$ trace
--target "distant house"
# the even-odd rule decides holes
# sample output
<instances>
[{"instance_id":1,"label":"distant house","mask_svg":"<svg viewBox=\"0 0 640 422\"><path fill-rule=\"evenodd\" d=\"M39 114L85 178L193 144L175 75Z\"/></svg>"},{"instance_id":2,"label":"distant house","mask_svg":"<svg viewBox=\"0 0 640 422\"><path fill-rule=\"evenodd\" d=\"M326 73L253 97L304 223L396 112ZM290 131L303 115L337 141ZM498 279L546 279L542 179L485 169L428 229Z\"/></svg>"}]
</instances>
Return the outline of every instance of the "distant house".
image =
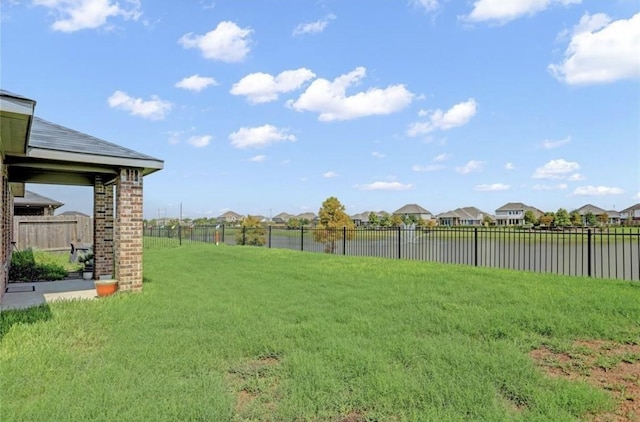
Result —
<instances>
[{"instance_id":1,"label":"distant house","mask_svg":"<svg viewBox=\"0 0 640 422\"><path fill-rule=\"evenodd\" d=\"M453 210L437 215L438 224L445 226L480 226L483 224L485 217L489 217L493 221L493 217L489 214L475 207L464 207Z\"/></svg>"},{"instance_id":2,"label":"distant house","mask_svg":"<svg viewBox=\"0 0 640 422\"><path fill-rule=\"evenodd\" d=\"M535 217L538 218L544 214L544 212L534 207L518 202L510 202L497 209L496 210L495 219L497 225L502 226L521 225L525 224L524 217L526 211L532 211Z\"/></svg>"},{"instance_id":3,"label":"distant house","mask_svg":"<svg viewBox=\"0 0 640 422\"><path fill-rule=\"evenodd\" d=\"M262 215L257 215L258 214L254 215L248 215L248 217L251 217L257 220L261 223L268 223L269 221L270 220L266 217Z\"/></svg>"},{"instance_id":4,"label":"distant house","mask_svg":"<svg viewBox=\"0 0 640 422\"><path fill-rule=\"evenodd\" d=\"M285 212L281 212L272 218L273 223L280 224L286 224L290 218L294 217L294 216Z\"/></svg>"},{"instance_id":5,"label":"distant house","mask_svg":"<svg viewBox=\"0 0 640 422\"><path fill-rule=\"evenodd\" d=\"M418 219L431 220L433 217L432 213L426 209L416 204L408 204L391 213L394 215L398 215L402 217L407 216L413 216Z\"/></svg>"},{"instance_id":6,"label":"distant house","mask_svg":"<svg viewBox=\"0 0 640 422\"><path fill-rule=\"evenodd\" d=\"M58 216L65 216L74 217L78 216L83 217L87 217L91 218L92 217L84 213L77 211L64 211L66 212L59 213Z\"/></svg>"},{"instance_id":7,"label":"distant house","mask_svg":"<svg viewBox=\"0 0 640 422\"><path fill-rule=\"evenodd\" d=\"M590 213L596 216L603 215L601 214L607 215L607 220L609 224L617 224L612 222L612 218L609 214L610 212L598 207L591 204L587 204L571 212L578 212L582 218L582 223L586 225L586 215ZM619 222L619 212L616 220L615 215L613 219ZM612 213L616 213L614 210Z\"/></svg>"},{"instance_id":8,"label":"distant house","mask_svg":"<svg viewBox=\"0 0 640 422\"><path fill-rule=\"evenodd\" d=\"M356 227L368 227L371 223L369 219L371 214L377 215L379 221L380 220L390 215L385 211L366 211L361 213L355 214L350 217Z\"/></svg>"},{"instance_id":9,"label":"distant house","mask_svg":"<svg viewBox=\"0 0 640 422\"><path fill-rule=\"evenodd\" d=\"M621 221L620 216L620 212L613 210L608 210L606 212L609 218L609 224L612 225L620 225Z\"/></svg>"},{"instance_id":10,"label":"distant house","mask_svg":"<svg viewBox=\"0 0 640 422\"><path fill-rule=\"evenodd\" d=\"M627 208L620 211L620 220L622 224L640 224L640 203L631 206Z\"/></svg>"},{"instance_id":11,"label":"distant house","mask_svg":"<svg viewBox=\"0 0 640 422\"><path fill-rule=\"evenodd\" d=\"M310 223L308 224L313 224L317 222L317 215L312 212L305 212L307 213L302 213L297 215L296 217L299 221L306 220Z\"/></svg>"},{"instance_id":12,"label":"distant house","mask_svg":"<svg viewBox=\"0 0 640 422\"><path fill-rule=\"evenodd\" d=\"M64 205L63 203L51 199L28 190L26 190L24 197L16 197L14 200L14 216L53 216L56 209Z\"/></svg>"},{"instance_id":13,"label":"distant house","mask_svg":"<svg viewBox=\"0 0 640 422\"><path fill-rule=\"evenodd\" d=\"M241 215L232 211L228 211L217 217L218 222L224 224L230 224L237 223L241 222L244 217L244 216Z\"/></svg>"}]
</instances>

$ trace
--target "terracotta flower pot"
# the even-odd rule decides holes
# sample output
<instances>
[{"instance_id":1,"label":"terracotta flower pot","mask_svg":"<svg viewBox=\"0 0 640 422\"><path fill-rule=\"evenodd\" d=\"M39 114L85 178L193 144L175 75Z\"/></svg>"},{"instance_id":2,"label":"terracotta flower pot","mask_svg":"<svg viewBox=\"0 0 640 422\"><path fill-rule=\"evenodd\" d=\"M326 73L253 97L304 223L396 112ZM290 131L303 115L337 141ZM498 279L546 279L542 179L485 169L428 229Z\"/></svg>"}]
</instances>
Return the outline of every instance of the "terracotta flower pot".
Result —
<instances>
[{"instance_id":1,"label":"terracotta flower pot","mask_svg":"<svg viewBox=\"0 0 640 422\"><path fill-rule=\"evenodd\" d=\"M118 287L117 280L98 280L94 282L97 294L99 297L103 297L108 296L113 294L117 291Z\"/></svg>"}]
</instances>

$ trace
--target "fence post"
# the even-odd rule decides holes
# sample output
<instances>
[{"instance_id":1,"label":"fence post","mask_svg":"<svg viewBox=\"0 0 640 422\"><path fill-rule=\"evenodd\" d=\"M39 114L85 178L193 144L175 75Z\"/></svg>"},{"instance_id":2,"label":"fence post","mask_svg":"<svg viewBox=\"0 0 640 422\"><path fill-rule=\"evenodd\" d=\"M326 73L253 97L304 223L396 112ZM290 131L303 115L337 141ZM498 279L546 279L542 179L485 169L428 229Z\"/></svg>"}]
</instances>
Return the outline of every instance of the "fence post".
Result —
<instances>
[{"instance_id":1,"label":"fence post","mask_svg":"<svg viewBox=\"0 0 640 422\"><path fill-rule=\"evenodd\" d=\"M242 245L246 245L246 231L247 227L245 226L243 227L242 228Z\"/></svg>"},{"instance_id":2,"label":"fence post","mask_svg":"<svg viewBox=\"0 0 640 422\"><path fill-rule=\"evenodd\" d=\"M397 235L398 244L397 255L398 259L401 259L401 227L399 226L397 227L398 237Z\"/></svg>"},{"instance_id":3,"label":"fence post","mask_svg":"<svg viewBox=\"0 0 640 422\"><path fill-rule=\"evenodd\" d=\"M346 226L343 226L343 255L346 255L346 230L347 230Z\"/></svg>"},{"instance_id":4,"label":"fence post","mask_svg":"<svg viewBox=\"0 0 640 422\"><path fill-rule=\"evenodd\" d=\"M304 249L304 226L302 226L301 229L301 251L305 250Z\"/></svg>"},{"instance_id":5,"label":"fence post","mask_svg":"<svg viewBox=\"0 0 640 422\"><path fill-rule=\"evenodd\" d=\"M592 250L591 252L592 246L592 230L589 228L587 231L587 256L588 272L587 270L588 277L592 277Z\"/></svg>"},{"instance_id":6,"label":"fence post","mask_svg":"<svg viewBox=\"0 0 640 422\"><path fill-rule=\"evenodd\" d=\"M478 228L476 227L474 227L474 266L477 267L478 265Z\"/></svg>"},{"instance_id":7,"label":"fence post","mask_svg":"<svg viewBox=\"0 0 640 422\"><path fill-rule=\"evenodd\" d=\"M182 245L181 226L180 224L178 227L178 228L179 245Z\"/></svg>"},{"instance_id":8,"label":"fence post","mask_svg":"<svg viewBox=\"0 0 640 422\"><path fill-rule=\"evenodd\" d=\"M268 240L268 248L271 248L272 236L272 227L273 226L269 225Z\"/></svg>"},{"instance_id":9,"label":"fence post","mask_svg":"<svg viewBox=\"0 0 640 422\"><path fill-rule=\"evenodd\" d=\"M221 240L224 245L225 242L225 227L223 223L222 226L222 231Z\"/></svg>"}]
</instances>

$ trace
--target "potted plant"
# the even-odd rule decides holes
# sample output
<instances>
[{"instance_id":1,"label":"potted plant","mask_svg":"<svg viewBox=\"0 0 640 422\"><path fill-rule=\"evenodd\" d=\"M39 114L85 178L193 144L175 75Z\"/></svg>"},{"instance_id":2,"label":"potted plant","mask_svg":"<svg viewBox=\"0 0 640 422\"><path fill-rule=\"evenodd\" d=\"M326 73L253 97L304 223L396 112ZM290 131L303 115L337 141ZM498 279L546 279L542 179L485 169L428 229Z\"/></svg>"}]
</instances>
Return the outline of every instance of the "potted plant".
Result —
<instances>
[{"instance_id":1,"label":"potted plant","mask_svg":"<svg viewBox=\"0 0 640 422\"><path fill-rule=\"evenodd\" d=\"M83 263L82 275L84 280L92 280L94 273L94 256L92 252L88 252L78 258L78 262Z\"/></svg>"},{"instance_id":2,"label":"potted plant","mask_svg":"<svg viewBox=\"0 0 640 422\"><path fill-rule=\"evenodd\" d=\"M112 279L111 276L105 276L105 278L102 277L98 280L94 280L94 284L96 288L97 295L100 297L108 296L115 293L118 288L118 284L117 280Z\"/></svg>"}]
</instances>

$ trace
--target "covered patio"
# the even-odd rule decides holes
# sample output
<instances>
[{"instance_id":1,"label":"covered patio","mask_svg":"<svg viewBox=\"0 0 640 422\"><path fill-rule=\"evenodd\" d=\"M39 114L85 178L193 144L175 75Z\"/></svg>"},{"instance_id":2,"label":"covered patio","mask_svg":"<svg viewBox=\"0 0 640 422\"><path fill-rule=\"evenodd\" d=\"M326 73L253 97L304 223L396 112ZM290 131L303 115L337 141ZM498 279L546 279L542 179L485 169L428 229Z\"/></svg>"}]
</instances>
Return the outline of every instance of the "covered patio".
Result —
<instances>
[{"instance_id":1,"label":"covered patio","mask_svg":"<svg viewBox=\"0 0 640 422\"><path fill-rule=\"evenodd\" d=\"M42 183L93 187L94 279L109 278L117 279L119 291L138 291L142 289L142 277L143 177L163 168L163 161L155 158L36 117L34 113L36 101L0 89L0 195L2 202L0 209L0 300L6 289L11 252L14 198L25 196L25 183Z\"/></svg>"}]
</instances>

